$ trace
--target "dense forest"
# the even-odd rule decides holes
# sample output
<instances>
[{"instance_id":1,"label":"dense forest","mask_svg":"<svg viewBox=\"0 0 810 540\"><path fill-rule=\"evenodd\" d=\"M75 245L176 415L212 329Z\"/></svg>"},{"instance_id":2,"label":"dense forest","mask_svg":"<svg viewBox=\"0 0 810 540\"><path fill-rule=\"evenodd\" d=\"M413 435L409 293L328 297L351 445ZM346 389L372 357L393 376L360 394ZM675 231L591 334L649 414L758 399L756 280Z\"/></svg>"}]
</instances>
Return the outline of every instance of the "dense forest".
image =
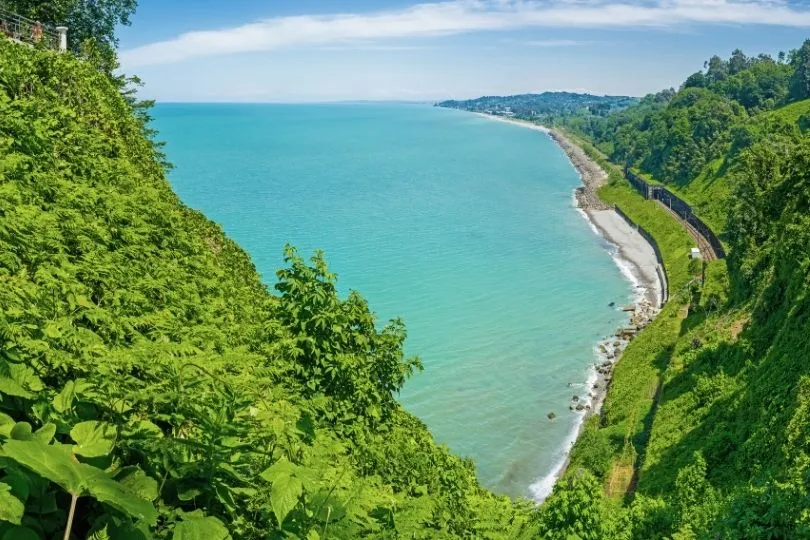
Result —
<instances>
[{"instance_id":1,"label":"dense forest","mask_svg":"<svg viewBox=\"0 0 810 540\"><path fill-rule=\"evenodd\" d=\"M523 119L539 121L547 123L553 122L560 118L576 114L586 117L603 117L611 113L625 108L636 103L638 98L623 96L599 96L566 92L545 92L538 94L526 94L506 96L487 96L474 99L461 101L451 100L439 102L437 106L498 115L513 115Z\"/></svg>"},{"instance_id":2,"label":"dense forest","mask_svg":"<svg viewBox=\"0 0 810 540\"><path fill-rule=\"evenodd\" d=\"M165 178L168 165L149 123L148 105L136 101L130 79L112 75L115 41L101 23L71 55L0 43L0 540L47 539L457 538L646 539L650 538L810 538L810 286L810 142L805 135L810 100L810 42L777 60L734 53L729 60L713 58L678 91L665 92L599 118L575 110L559 120L612 174L602 193L658 237L670 275L672 299L656 322L631 343L617 368L603 414L591 417L571 457L571 466L543 506L496 496L478 485L473 463L436 444L426 427L398 404L395 395L421 363L402 354L406 330L398 319L381 325L358 292L341 297L322 253L306 259L289 246L273 291L261 281L249 257L205 217L181 204ZM731 257L702 269L687 258L689 238L666 212L630 191L617 166L630 166L674 188L719 224ZM63 1L74 17L89 3Z\"/></svg>"}]
</instances>

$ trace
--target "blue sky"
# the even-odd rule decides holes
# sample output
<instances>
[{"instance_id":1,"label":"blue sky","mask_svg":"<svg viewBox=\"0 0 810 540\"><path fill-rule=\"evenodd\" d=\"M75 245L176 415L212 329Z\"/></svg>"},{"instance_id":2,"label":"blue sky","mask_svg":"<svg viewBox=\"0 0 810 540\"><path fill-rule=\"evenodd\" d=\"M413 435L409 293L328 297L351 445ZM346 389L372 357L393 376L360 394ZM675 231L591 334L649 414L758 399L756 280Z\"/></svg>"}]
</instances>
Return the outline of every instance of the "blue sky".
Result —
<instances>
[{"instance_id":1,"label":"blue sky","mask_svg":"<svg viewBox=\"0 0 810 540\"><path fill-rule=\"evenodd\" d=\"M346 100L432 100L552 90L590 91L594 93L641 95L678 84L713 54L727 56L737 47L752 55L796 48L810 35L810 3L775 0L453 0L420 2L404 0L141 0L132 26L121 31L121 59L124 72L138 74L146 83L142 95L164 101L300 102Z\"/></svg>"}]
</instances>

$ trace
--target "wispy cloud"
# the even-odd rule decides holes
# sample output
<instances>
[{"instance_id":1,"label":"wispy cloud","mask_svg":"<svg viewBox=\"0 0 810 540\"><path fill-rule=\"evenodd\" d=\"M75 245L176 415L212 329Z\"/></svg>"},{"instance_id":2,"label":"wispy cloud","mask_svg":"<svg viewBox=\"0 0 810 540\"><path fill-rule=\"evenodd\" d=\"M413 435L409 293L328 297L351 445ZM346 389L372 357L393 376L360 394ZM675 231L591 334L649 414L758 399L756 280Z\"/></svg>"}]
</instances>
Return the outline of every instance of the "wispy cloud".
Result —
<instances>
[{"instance_id":1,"label":"wispy cloud","mask_svg":"<svg viewBox=\"0 0 810 540\"><path fill-rule=\"evenodd\" d=\"M554 39L550 40L535 40L523 41L522 44L534 47L547 47L551 48L564 47L568 47L584 45L591 43L590 41L573 40L563 39Z\"/></svg>"},{"instance_id":2,"label":"wispy cloud","mask_svg":"<svg viewBox=\"0 0 810 540\"><path fill-rule=\"evenodd\" d=\"M376 41L456 34L480 31L499 31L533 27L570 28L668 27L690 24L753 24L789 27L810 27L810 12L779 0L633 0L629 2L620 0L454 0L419 4L403 9L360 14L304 15L271 18L231 28L190 32L169 40L154 43L121 52L121 61L126 68L177 62L196 57L275 50L284 48L310 46L338 46L356 40Z\"/></svg>"},{"instance_id":3,"label":"wispy cloud","mask_svg":"<svg viewBox=\"0 0 810 540\"><path fill-rule=\"evenodd\" d=\"M401 45L393 44L371 43L364 43L350 43L335 45L329 45L318 47L318 50L329 51L334 51L338 52L343 51L406 51L423 50L430 49L428 47L417 45Z\"/></svg>"}]
</instances>

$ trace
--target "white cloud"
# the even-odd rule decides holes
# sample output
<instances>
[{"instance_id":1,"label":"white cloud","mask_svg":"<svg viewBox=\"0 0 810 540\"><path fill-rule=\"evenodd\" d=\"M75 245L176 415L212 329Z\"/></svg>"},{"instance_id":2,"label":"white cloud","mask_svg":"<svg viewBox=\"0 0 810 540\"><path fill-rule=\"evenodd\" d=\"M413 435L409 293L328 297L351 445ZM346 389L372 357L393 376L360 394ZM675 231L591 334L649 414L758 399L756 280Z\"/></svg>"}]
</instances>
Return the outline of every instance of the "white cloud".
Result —
<instances>
[{"instance_id":1,"label":"white cloud","mask_svg":"<svg viewBox=\"0 0 810 540\"><path fill-rule=\"evenodd\" d=\"M550 40L534 40L524 41L522 44L535 47L549 47L553 48L558 47L566 47L584 45L591 42L586 41L572 40L564 39L554 39Z\"/></svg>"},{"instance_id":2,"label":"white cloud","mask_svg":"<svg viewBox=\"0 0 810 540\"><path fill-rule=\"evenodd\" d=\"M525 28L579 28L664 27L688 24L756 24L795 27L810 27L810 11L797 9L783 2L771 0L657 0L653 3L624 3L620 0L456 0L419 4L404 9L362 14L305 15L271 18L231 28L189 32L172 39L142 46L121 52L121 60L126 70L146 65L173 63L197 57L276 50L284 48L312 46L339 46L358 40L374 41Z\"/></svg>"}]
</instances>

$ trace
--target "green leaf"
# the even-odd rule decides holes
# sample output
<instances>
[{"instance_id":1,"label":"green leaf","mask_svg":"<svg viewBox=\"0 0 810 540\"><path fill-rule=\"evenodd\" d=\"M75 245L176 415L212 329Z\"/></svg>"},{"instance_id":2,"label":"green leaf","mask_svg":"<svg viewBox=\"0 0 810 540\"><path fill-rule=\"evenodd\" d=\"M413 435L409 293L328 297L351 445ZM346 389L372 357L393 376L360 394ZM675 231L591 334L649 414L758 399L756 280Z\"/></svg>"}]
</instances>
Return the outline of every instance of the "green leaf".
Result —
<instances>
[{"instance_id":1,"label":"green leaf","mask_svg":"<svg viewBox=\"0 0 810 540\"><path fill-rule=\"evenodd\" d=\"M0 434L6 437L10 437L11 432L14 427L16 423L13 418L4 413L0 413Z\"/></svg>"},{"instance_id":2,"label":"green leaf","mask_svg":"<svg viewBox=\"0 0 810 540\"><path fill-rule=\"evenodd\" d=\"M27 391L11 378L3 376L0 376L0 394L4 394L12 396L19 397L26 399L31 399L34 397L32 393Z\"/></svg>"},{"instance_id":3,"label":"green leaf","mask_svg":"<svg viewBox=\"0 0 810 540\"><path fill-rule=\"evenodd\" d=\"M60 393L53 399L52 403L56 411L60 413L63 413L67 411L71 408L75 395L75 385L74 381L68 381L65 385Z\"/></svg>"},{"instance_id":4,"label":"green leaf","mask_svg":"<svg viewBox=\"0 0 810 540\"><path fill-rule=\"evenodd\" d=\"M123 485L110 478L105 471L85 464L75 464L82 476L88 493L97 500L119 510L133 517L144 521L151 525L155 523L157 517L157 513L152 504L126 489Z\"/></svg>"},{"instance_id":5,"label":"green leaf","mask_svg":"<svg viewBox=\"0 0 810 540\"><path fill-rule=\"evenodd\" d=\"M201 519L192 519L183 521L175 526L172 540L227 540L231 538L229 532L222 522L216 518L212 517L206 517Z\"/></svg>"},{"instance_id":6,"label":"green leaf","mask_svg":"<svg viewBox=\"0 0 810 540\"><path fill-rule=\"evenodd\" d=\"M20 386L31 392L38 392L44 389L44 385L42 381L30 366L23 364L9 364L7 366L10 378Z\"/></svg>"},{"instance_id":7,"label":"green leaf","mask_svg":"<svg viewBox=\"0 0 810 540\"><path fill-rule=\"evenodd\" d=\"M41 540L38 534L29 528L16 525L7 530L0 540Z\"/></svg>"},{"instance_id":8,"label":"green leaf","mask_svg":"<svg viewBox=\"0 0 810 540\"><path fill-rule=\"evenodd\" d=\"M51 339L57 339L61 337L62 333L57 324L50 322L43 327L43 332L45 336Z\"/></svg>"},{"instance_id":9,"label":"green leaf","mask_svg":"<svg viewBox=\"0 0 810 540\"><path fill-rule=\"evenodd\" d=\"M27 422L17 422L11 430L10 435L11 438L16 440L27 441L34 439L31 425Z\"/></svg>"},{"instance_id":10,"label":"green leaf","mask_svg":"<svg viewBox=\"0 0 810 540\"><path fill-rule=\"evenodd\" d=\"M32 434L34 439L45 444L49 444L53 438L56 432L56 425L52 423L48 423L43 426Z\"/></svg>"},{"instance_id":11,"label":"green leaf","mask_svg":"<svg viewBox=\"0 0 810 540\"><path fill-rule=\"evenodd\" d=\"M14 466L6 467L4 471L6 475L3 481L10 486L13 494L24 503L27 501L31 491L31 485L32 481L36 482L38 479L41 483L40 479L19 468Z\"/></svg>"},{"instance_id":12,"label":"green leaf","mask_svg":"<svg viewBox=\"0 0 810 540\"><path fill-rule=\"evenodd\" d=\"M106 456L111 452L115 444L116 430L114 426L107 423L95 421L86 421L78 424L71 429L70 436L78 444L73 453L89 458Z\"/></svg>"},{"instance_id":13,"label":"green leaf","mask_svg":"<svg viewBox=\"0 0 810 540\"><path fill-rule=\"evenodd\" d=\"M6 521L20 526L25 509L24 503L11 493L12 487L5 483L0 482L0 521Z\"/></svg>"},{"instance_id":14,"label":"green leaf","mask_svg":"<svg viewBox=\"0 0 810 540\"><path fill-rule=\"evenodd\" d=\"M266 470L261 474L262 478L272 482L271 491L271 506L280 526L288 515L296 506L303 491L303 484L300 478L296 475L299 467L285 459L281 459Z\"/></svg>"},{"instance_id":15,"label":"green leaf","mask_svg":"<svg viewBox=\"0 0 810 540\"><path fill-rule=\"evenodd\" d=\"M111 478L105 471L86 464L76 462L68 446L50 446L37 441L25 441L9 440L2 446L2 455L15 461L26 468L59 485L71 494L79 496L88 495L137 519L141 519L152 525L156 520L157 514L151 503L142 499Z\"/></svg>"},{"instance_id":16,"label":"green leaf","mask_svg":"<svg viewBox=\"0 0 810 540\"><path fill-rule=\"evenodd\" d=\"M179 489L178 492L178 499L185 502L193 500L196 497L202 494L204 492L200 489L195 487L189 487L191 488Z\"/></svg>"},{"instance_id":17,"label":"green leaf","mask_svg":"<svg viewBox=\"0 0 810 540\"><path fill-rule=\"evenodd\" d=\"M66 447L45 445L37 441L29 441L9 440L2 446L2 455L15 461L24 467L59 485L71 494L81 495L83 490L83 484L71 454Z\"/></svg>"},{"instance_id":18,"label":"green leaf","mask_svg":"<svg viewBox=\"0 0 810 540\"><path fill-rule=\"evenodd\" d=\"M131 492L146 500L153 501L158 497L158 484L156 480L146 475L144 471L137 467L126 467L119 472L116 476L116 480Z\"/></svg>"}]
</instances>

